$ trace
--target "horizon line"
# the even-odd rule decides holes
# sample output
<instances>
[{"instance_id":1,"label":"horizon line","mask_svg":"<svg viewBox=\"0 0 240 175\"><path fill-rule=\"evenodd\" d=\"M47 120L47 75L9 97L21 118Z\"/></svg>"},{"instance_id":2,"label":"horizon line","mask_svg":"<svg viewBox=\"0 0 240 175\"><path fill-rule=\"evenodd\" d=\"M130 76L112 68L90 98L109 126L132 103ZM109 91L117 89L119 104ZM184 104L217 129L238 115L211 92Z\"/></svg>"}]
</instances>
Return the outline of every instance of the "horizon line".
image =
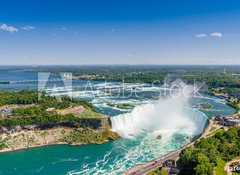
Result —
<instances>
[{"instance_id":1,"label":"horizon line","mask_svg":"<svg viewBox=\"0 0 240 175\"><path fill-rule=\"evenodd\" d=\"M0 67L9 66L240 66L240 64L2 64Z\"/></svg>"}]
</instances>

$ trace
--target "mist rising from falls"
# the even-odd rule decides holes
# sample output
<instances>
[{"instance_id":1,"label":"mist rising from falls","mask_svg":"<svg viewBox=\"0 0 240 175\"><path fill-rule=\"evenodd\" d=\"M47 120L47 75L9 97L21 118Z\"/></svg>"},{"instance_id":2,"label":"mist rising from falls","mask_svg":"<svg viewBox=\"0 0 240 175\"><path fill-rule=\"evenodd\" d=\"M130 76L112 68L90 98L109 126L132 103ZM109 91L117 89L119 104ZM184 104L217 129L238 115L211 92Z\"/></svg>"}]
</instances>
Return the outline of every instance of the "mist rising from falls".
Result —
<instances>
[{"instance_id":1,"label":"mist rising from falls","mask_svg":"<svg viewBox=\"0 0 240 175\"><path fill-rule=\"evenodd\" d=\"M190 94L192 94L194 90L192 86L185 86L182 82L178 82L181 88L185 90L176 95L176 92L165 99L161 99L157 102L149 104L145 104L134 108L132 112L124 114L119 115L111 118L112 130L118 133L123 137L127 137L139 134L139 133L149 131L178 131L186 134L191 136L199 134L203 131L205 124L207 120L207 116L201 112L195 109L193 109L189 106L188 102L190 98Z\"/></svg>"}]
</instances>

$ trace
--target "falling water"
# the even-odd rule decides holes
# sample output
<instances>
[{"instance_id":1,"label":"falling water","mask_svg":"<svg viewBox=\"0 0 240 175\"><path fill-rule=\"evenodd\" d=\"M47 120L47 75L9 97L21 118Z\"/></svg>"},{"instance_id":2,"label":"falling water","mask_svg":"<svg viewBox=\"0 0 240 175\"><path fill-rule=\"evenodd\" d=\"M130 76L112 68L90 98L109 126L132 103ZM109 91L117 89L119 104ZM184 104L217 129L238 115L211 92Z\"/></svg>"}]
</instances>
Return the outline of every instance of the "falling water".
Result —
<instances>
[{"instance_id":1,"label":"falling water","mask_svg":"<svg viewBox=\"0 0 240 175\"><path fill-rule=\"evenodd\" d=\"M143 105L134 108L132 112L124 114L119 115L111 118L112 130L118 133L123 137L129 137L134 136L142 132L164 130L179 131L186 134L190 135L194 135L199 134L203 131L205 124L207 120L207 116L198 110L193 109L189 106L188 102L190 98L189 94L191 94L193 89L190 85L189 87L183 89L186 91L178 96L171 94L168 98L162 99L157 102ZM182 83L180 87L183 87ZM186 92L188 93L186 96Z\"/></svg>"}]
</instances>

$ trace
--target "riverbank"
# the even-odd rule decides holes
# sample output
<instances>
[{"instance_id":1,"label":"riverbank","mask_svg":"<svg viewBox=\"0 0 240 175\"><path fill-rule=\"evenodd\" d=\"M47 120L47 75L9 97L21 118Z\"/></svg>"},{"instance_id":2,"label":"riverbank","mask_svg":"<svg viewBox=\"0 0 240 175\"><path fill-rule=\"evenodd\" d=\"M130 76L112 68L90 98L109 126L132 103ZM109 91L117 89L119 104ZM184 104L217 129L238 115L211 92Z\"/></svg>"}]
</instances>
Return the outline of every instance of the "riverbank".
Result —
<instances>
[{"instance_id":1,"label":"riverbank","mask_svg":"<svg viewBox=\"0 0 240 175\"><path fill-rule=\"evenodd\" d=\"M77 129L62 127L59 127L55 128L44 130L22 131L14 133L7 133L1 134L1 148L0 153L6 152L17 151L15 150L28 149L38 147L53 145L63 144L72 145L77 146L75 145L97 144L101 144L109 141L118 139L119 135L118 134L111 131L98 131L93 129L87 128L77 128Z\"/></svg>"},{"instance_id":2,"label":"riverbank","mask_svg":"<svg viewBox=\"0 0 240 175\"><path fill-rule=\"evenodd\" d=\"M226 100L227 102L226 104L231 107L235 109L236 109L235 113L230 116L236 117L240 117L240 105L239 98L235 96L231 95L231 93L224 92L224 93L219 91L219 89L212 89L211 94L219 98L222 98Z\"/></svg>"}]
</instances>

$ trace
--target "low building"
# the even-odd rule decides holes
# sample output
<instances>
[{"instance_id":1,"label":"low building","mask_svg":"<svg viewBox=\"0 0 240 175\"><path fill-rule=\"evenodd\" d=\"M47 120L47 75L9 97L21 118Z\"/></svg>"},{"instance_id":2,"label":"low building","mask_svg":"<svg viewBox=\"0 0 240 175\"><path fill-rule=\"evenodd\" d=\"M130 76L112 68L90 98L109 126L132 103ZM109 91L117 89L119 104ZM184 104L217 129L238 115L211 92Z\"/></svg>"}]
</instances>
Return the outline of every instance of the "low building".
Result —
<instances>
[{"instance_id":1,"label":"low building","mask_svg":"<svg viewBox=\"0 0 240 175\"><path fill-rule=\"evenodd\" d=\"M235 98L239 98L240 100L240 92L233 92L229 94L231 96L229 97Z\"/></svg>"},{"instance_id":2,"label":"low building","mask_svg":"<svg viewBox=\"0 0 240 175\"><path fill-rule=\"evenodd\" d=\"M232 117L228 116L222 117L224 116L220 116L218 117L215 118L216 121L219 121L220 124L226 126L236 126L240 125L240 118Z\"/></svg>"},{"instance_id":3,"label":"low building","mask_svg":"<svg viewBox=\"0 0 240 175\"><path fill-rule=\"evenodd\" d=\"M163 163L163 167L176 167L176 161L174 160L167 160Z\"/></svg>"}]
</instances>

